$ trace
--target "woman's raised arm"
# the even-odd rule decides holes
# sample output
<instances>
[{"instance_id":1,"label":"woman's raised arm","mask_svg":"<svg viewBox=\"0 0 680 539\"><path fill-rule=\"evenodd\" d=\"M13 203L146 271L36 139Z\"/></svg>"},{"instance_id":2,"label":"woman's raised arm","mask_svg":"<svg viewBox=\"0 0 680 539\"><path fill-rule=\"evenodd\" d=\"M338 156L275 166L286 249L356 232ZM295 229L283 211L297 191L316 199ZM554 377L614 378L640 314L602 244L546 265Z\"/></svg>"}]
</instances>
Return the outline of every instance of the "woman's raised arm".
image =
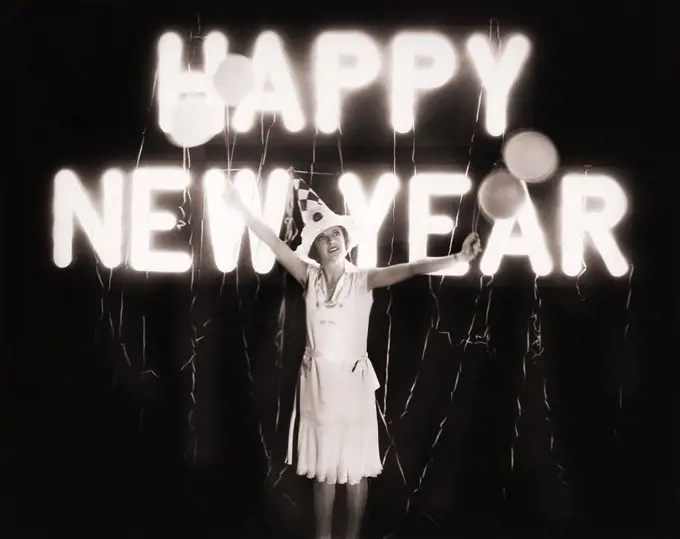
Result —
<instances>
[{"instance_id":1,"label":"woman's raised arm","mask_svg":"<svg viewBox=\"0 0 680 539\"><path fill-rule=\"evenodd\" d=\"M416 261L394 265L382 268L375 268L368 271L367 287L372 289L391 286L417 275L422 275L445 269L456 263L463 262L468 262L474 259L482 250L479 238L476 233L472 233L465 239L461 252L449 256L428 258Z\"/></svg>"},{"instance_id":2,"label":"woman's raised arm","mask_svg":"<svg viewBox=\"0 0 680 539\"><path fill-rule=\"evenodd\" d=\"M237 191L230 181L227 181L225 192L225 198L231 207L240 213L247 227L263 242L272 250L276 258L281 264L303 287L307 276L307 270L308 264L299 258L291 248L279 238L277 234L265 223L259 218L251 212L249 208L245 205Z\"/></svg>"}]
</instances>

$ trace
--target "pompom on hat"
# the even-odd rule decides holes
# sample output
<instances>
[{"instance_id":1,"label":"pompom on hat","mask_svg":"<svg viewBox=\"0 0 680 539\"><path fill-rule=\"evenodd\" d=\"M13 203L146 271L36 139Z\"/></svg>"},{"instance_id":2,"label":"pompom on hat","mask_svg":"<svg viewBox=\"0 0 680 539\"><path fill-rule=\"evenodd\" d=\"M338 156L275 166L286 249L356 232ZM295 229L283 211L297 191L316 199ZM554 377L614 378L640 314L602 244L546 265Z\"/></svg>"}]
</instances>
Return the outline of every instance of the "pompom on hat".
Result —
<instances>
[{"instance_id":1,"label":"pompom on hat","mask_svg":"<svg viewBox=\"0 0 680 539\"><path fill-rule=\"evenodd\" d=\"M315 240L321 233L330 228L338 226L344 228L347 234L347 252L355 247L359 241L361 234L361 227L354 217L350 215L340 215L330 210L306 182L297 178L292 178L293 188L297 195L298 205L303 223L301 234L301 243L295 252L302 258L309 258L309 254Z\"/></svg>"}]
</instances>

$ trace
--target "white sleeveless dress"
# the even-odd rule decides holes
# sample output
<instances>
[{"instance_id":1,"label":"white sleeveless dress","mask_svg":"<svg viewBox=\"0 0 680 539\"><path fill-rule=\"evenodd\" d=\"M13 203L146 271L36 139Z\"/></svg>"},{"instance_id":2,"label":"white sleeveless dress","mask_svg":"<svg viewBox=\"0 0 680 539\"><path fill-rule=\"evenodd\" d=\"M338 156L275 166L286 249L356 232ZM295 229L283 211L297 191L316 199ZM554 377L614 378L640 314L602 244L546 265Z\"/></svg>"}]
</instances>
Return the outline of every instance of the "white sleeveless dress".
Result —
<instances>
[{"instance_id":1,"label":"white sleeveless dress","mask_svg":"<svg viewBox=\"0 0 680 539\"><path fill-rule=\"evenodd\" d=\"M300 369L295 402L290 424L286 464L293 465L294 433L296 418L299 412L299 428L297 442L297 474L328 483L355 484L365 477L376 477L382 470L378 441L378 421L375 397L379 382L366 351L370 312L373 302L373 292L367 289L367 274L347 262L345 272L340 279L332 298L327 298L325 281L320 266L310 265L305 289L307 345Z\"/></svg>"}]
</instances>

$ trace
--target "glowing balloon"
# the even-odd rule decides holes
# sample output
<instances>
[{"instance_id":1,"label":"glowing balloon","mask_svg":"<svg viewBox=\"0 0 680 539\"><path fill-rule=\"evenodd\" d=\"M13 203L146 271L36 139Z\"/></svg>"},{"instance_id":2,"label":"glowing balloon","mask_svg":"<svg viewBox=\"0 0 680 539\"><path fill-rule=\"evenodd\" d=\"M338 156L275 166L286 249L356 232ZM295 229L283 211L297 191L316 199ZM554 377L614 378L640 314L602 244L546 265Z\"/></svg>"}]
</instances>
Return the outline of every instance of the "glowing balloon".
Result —
<instances>
[{"instance_id":1,"label":"glowing balloon","mask_svg":"<svg viewBox=\"0 0 680 539\"><path fill-rule=\"evenodd\" d=\"M478 191L478 203L484 215L492 222L499 219L505 219L513 217L519 210L526 200L527 194L526 189L522 182L505 170L500 170L492 173L483 180Z\"/></svg>"},{"instance_id":2,"label":"glowing balloon","mask_svg":"<svg viewBox=\"0 0 680 539\"><path fill-rule=\"evenodd\" d=\"M512 135L505 143L503 149L503 157L505 164L510 172L519 179L529 183L538 183L549 179L557 170L559 163L559 156L555 146L547 136L534 131L525 131Z\"/></svg>"},{"instance_id":3,"label":"glowing balloon","mask_svg":"<svg viewBox=\"0 0 680 539\"><path fill-rule=\"evenodd\" d=\"M240 102L254 86L255 82L255 78L252 60L245 56L234 54L229 54L217 69L213 77L213 84L224 104L228 107L236 107Z\"/></svg>"},{"instance_id":4,"label":"glowing balloon","mask_svg":"<svg viewBox=\"0 0 680 539\"><path fill-rule=\"evenodd\" d=\"M222 132L224 116L216 113L214 107L209 107L203 97L182 98L173 111L171 126L168 136L173 143L179 147L188 148L199 146L208 143L217 133Z\"/></svg>"}]
</instances>

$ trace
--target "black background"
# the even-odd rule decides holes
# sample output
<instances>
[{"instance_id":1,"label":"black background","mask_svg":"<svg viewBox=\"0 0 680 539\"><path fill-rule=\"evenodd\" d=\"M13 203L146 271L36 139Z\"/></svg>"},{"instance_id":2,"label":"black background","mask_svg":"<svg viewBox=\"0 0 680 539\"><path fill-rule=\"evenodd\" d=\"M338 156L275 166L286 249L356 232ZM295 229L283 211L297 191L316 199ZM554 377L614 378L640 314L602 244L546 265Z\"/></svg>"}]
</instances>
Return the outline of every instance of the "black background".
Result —
<instances>
[{"instance_id":1,"label":"black background","mask_svg":"<svg viewBox=\"0 0 680 539\"><path fill-rule=\"evenodd\" d=\"M156 40L165 29L196 35L215 27L227 33L236 52L247 53L262 29L279 30L295 63L307 115L311 120L305 67L312 38L323 29L340 26L362 27L382 41L409 26L439 29L450 35L459 52L471 32L488 32L490 18L497 17L502 38L519 31L531 37L534 49L512 99L508 131L531 126L551 136L561 153L562 171L610 172L627 190L631 209L615 234L635 270L632 277L612 278L592 249L586 255L588 270L578 281L555 274L535 282L527 262L506 260L491 284L480 286L478 269L462 279L419 278L376 294L368 349L384 388L388 339L390 348L386 430L381 422L381 452L394 440L382 477L372 483L365 531L380 538L395 530L401 537L571 534L575 537L670 534L676 488L671 463L671 410L665 387L674 353L670 305L674 297L671 227L658 224L672 197L662 192L667 171L653 153L660 110L660 60L646 36L655 22L642 2L607 8L584 3L528 2L521 5L391 5L371 13L363 6L181 3L103 2L28 2L10 6L3 42L8 135L3 267L6 349L2 458L3 522L9 538L37 530L139 537L190 532L195 536L291 537L309 535L312 518L310 482L283 468L290 405L304 337L301 291L277 269L258 279L247 262L222 279L205 248L200 273L144 277L119 267L108 284L108 270L99 268L105 287L100 286L91 248L80 236L73 265L60 271L51 261L51 181L60 167L74 168L96 198L99 174L111 166L133 169L145 131L141 164L182 165L182 153L160 134L151 102ZM476 186L499 158L500 143L474 122L479 85L466 58L457 77L435 97L424 99L415 135L394 136L389 129L384 85L378 83L355 98L341 136L314 137L311 128L291 138L277 125L271 129L263 173L279 164L309 171L316 142L314 187L336 211L343 205L334 180L341 171L358 171L367 186L395 163L403 185L397 200L394 225L386 220L380 236L379 263L406 261L405 181L417 170L464 169L469 157ZM557 179L531 190L559 267L556 227ZM226 165L225 141L220 138L190 153L195 186L206 167ZM258 128L236 140L235 165L257 168L264 150ZM535 289L539 297L543 354L525 353ZM193 236L177 234L179 244L200 251L200 189L193 190ZM474 196L465 197L453 248L457 248L473 222ZM489 343L450 347L445 331L456 345L469 335L489 334ZM283 354L276 347L282 301L285 306ZM448 241L433 241L429 254L446 254ZM483 240L489 225L480 223ZM162 203L180 205L179 197Z\"/></svg>"}]
</instances>

